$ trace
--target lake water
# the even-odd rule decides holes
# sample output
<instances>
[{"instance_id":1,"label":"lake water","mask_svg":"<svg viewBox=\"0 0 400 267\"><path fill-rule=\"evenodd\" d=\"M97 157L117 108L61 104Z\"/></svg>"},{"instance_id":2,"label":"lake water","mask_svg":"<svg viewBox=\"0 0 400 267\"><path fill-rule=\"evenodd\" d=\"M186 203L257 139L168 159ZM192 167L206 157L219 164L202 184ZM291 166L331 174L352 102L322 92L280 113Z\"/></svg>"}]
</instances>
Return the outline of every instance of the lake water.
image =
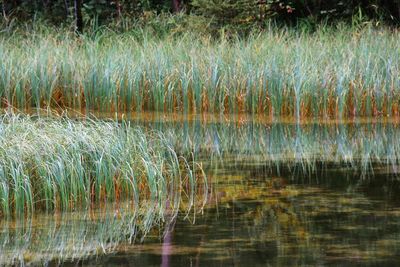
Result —
<instances>
[{"instance_id":1,"label":"lake water","mask_svg":"<svg viewBox=\"0 0 400 267\"><path fill-rule=\"evenodd\" d=\"M145 238L138 237L132 244L124 231L129 225L129 221L115 215L113 208L101 211L38 215L30 220L16 221L2 220L0 224L0 265L6 265L23 263L74 266L78 264L97 266L265 266L333 265L392 266L400 264L400 181L397 174L400 155L400 128L397 124L377 122L372 123L322 124L313 123L301 125L286 123L237 122L239 121L203 123L198 120L164 123L154 121L141 125L161 130L171 139L179 153L193 156L202 163L209 182L207 201L202 212L181 213L176 220L169 222L165 227L166 234L156 226Z\"/></svg>"}]
</instances>

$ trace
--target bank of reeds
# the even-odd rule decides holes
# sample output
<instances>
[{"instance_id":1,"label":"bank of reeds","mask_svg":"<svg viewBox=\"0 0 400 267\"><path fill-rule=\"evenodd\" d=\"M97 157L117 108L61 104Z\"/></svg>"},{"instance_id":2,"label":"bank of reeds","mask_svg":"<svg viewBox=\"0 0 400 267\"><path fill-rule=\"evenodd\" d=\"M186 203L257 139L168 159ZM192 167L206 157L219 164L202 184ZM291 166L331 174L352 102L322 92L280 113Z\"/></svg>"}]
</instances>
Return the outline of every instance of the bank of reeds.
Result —
<instances>
[{"instance_id":1,"label":"bank of reeds","mask_svg":"<svg viewBox=\"0 0 400 267\"><path fill-rule=\"evenodd\" d=\"M189 33L176 37L157 39L143 33L141 38L128 32L122 34L100 31L97 35L76 37L72 34L53 30L39 30L30 34L19 31L0 35L0 93L3 107L15 107L20 109L41 108L69 108L92 112L97 111L123 113L149 111L193 113L211 112L216 113L245 113L302 118L309 117L327 117L340 118L364 116L398 116L400 109L400 33L396 30L368 26L361 28L338 27L334 28L321 27L317 32L309 33L297 30L269 28L262 33L252 35L246 39L222 38L217 40Z\"/></svg>"},{"instance_id":2,"label":"bank of reeds","mask_svg":"<svg viewBox=\"0 0 400 267\"><path fill-rule=\"evenodd\" d=\"M128 201L131 205L132 210L140 210L145 203L146 214L141 223L150 225L156 219L162 219L165 212L171 216L175 216L182 201L185 200L185 207L189 210L194 206L197 178L204 177L200 167L181 156L176 154L171 144L161 133L145 131L137 127L132 127L125 123L93 121L76 121L60 118L46 118L10 115L0 117L0 215L30 214L36 209L65 211L91 207L109 202L118 203Z\"/></svg>"}]
</instances>

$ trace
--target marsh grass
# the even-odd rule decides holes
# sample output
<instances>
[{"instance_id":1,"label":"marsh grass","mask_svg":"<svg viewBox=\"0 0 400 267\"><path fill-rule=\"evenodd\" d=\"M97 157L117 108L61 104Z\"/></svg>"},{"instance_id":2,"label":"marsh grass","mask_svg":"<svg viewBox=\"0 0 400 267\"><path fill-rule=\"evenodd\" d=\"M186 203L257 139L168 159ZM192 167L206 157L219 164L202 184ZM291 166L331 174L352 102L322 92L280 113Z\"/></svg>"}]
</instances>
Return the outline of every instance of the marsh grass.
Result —
<instances>
[{"instance_id":1,"label":"marsh grass","mask_svg":"<svg viewBox=\"0 0 400 267\"><path fill-rule=\"evenodd\" d=\"M0 213L7 216L15 214L32 214L34 210L63 211L85 209L108 202L118 203L122 201L130 201L132 210L140 210L145 202L146 215L142 221L145 229L149 229L153 221L164 217L164 212L175 217L182 202L187 202L186 207L187 212L193 209L195 196L199 190L207 195L207 190L201 188L206 185L200 165L185 159L182 155L178 155L169 141L161 133L154 131L146 131L138 127L132 127L127 123L118 123L113 121L73 120L66 118L35 117L6 114L1 117L0 130Z\"/></svg>"},{"instance_id":2,"label":"marsh grass","mask_svg":"<svg viewBox=\"0 0 400 267\"><path fill-rule=\"evenodd\" d=\"M399 116L400 57L399 32L395 30L370 26L355 28L340 26L333 28L322 26L313 33L271 27L264 32L251 35L245 39L233 38L214 39L203 35L199 37L189 33L174 37L157 38L145 33L141 39L129 31L119 34L104 30L92 35L77 37L66 32L40 28L29 35L19 31L0 35L0 95L3 107L15 107L20 109L39 108L70 108L87 112L111 112L126 113L147 111L193 113L238 113L261 114L273 117L291 116L298 119L314 117L319 118L342 118L368 116Z\"/></svg>"}]
</instances>

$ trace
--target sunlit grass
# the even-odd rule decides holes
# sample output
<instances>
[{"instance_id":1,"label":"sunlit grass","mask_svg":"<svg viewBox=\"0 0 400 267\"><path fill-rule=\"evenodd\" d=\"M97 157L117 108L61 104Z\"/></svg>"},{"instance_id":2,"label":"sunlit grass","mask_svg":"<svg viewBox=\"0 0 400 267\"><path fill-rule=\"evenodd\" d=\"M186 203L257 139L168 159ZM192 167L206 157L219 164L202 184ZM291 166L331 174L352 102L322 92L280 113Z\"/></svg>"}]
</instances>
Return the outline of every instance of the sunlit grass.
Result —
<instances>
[{"instance_id":1,"label":"sunlit grass","mask_svg":"<svg viewBox=\"0 0 400 267\"><path fill-rule=\"evenodd\" d=\"M130 201L133 211L142 208L142 203L146 202L146 215L142 221L148 229L156 218L163 218L164 212L176 214L182 201L186 201L186 210L190 210L194 205L195 194L198 190L207 193L199 187L207 184L203 182L204 175L196 162L188 162L184 157L176 154L172 145L160 132L146 131L138 127L132 127L126 123L91 121L87 119L83 121L75 121L64 118L51 118L20 116L9 114L1 117L0 134L0 215L31 214L38 209L50 211L59 210L65 211L85 208L107 202L118 203L122 201Z\"/></svg>"},{"instance_id":2,"label":"sunlit grass","mask_svg":"<svg viewBox=\"0 0 400 267\"><path fill-rule=\"evenodd\" d=\"M274 117L291 116L299 119L312 117L323 118L341 118L365 116L397 116L399 112L400 59L399 32L394 30L369 26L355 29L339 26L335 29L323 27L313 33L284 29L271 28L260 34L251 36L246 39L215 39L188 34L173 38L157 39L146 35L139 39L129 32L118 34L105 31L93 36L82 36L78 38L70 33L42 30L26 36L20 32L0 36L0 95L3 107L13 106L20 109L56 107L77 109L89 112L99 111L124 113L148 111L194 113L240 113L261 114Z\"/></svg>"}]
</instances>

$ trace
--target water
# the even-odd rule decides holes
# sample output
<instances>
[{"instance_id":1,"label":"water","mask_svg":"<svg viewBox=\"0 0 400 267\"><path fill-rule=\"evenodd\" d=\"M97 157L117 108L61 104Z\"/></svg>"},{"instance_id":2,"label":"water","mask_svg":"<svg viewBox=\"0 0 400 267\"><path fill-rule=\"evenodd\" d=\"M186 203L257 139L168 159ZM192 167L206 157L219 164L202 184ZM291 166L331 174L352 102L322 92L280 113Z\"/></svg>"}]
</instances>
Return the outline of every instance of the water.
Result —
<instances>
[{"instance_id":1,"label":"water","mask_svg":"<svg viewBox=\"0 0 400 267\"><path fill-rule=\"evenodd\" d=\"M127 242L127 230L130 221L115 215L115 208L90 214L77 212L52 215L39 215L31 221L21 223L2 221L0 225L0 264L28 263L73 266L77 264L115 266L278 266L329 265L396 266L400 261L400 181L397 177L399 130L397 125L379 123L369 124L329 125L311 124L300 127L290 124L260 124L246 123L242 125L223 123L201 124L193 123L151 124L150 128L158 128L169 134L182 153L190 149L202 162L210 184L207 204L202 212L181 213L178 218L166 225L166 236L156 227L142 241L139 236L133 244Z\"/></svg>"},{"instance_id":2,"label":"water","mask_svg":"<svg viewBox=\"0 0 400 267\"><path fill-rule=\"evenodd\" d=\"M399 187L399 183L383 176L359 183L356 178L331 172L325 181L310 180L306 182L280 177L267 177L261 172L252 168L241 168L234 171L223 170L218 179L218 184L214 187L216 199L211 200L203 215L197 217L194 225L180 217L171 229L171 233L162 239L150 240L135 246L120 246L116 253L85 261L84 264L128 264L140 266L250 266L327 265L381 265L394 266L400 259L400 203L394 194Z\"/></svg>"}]
</instances>

